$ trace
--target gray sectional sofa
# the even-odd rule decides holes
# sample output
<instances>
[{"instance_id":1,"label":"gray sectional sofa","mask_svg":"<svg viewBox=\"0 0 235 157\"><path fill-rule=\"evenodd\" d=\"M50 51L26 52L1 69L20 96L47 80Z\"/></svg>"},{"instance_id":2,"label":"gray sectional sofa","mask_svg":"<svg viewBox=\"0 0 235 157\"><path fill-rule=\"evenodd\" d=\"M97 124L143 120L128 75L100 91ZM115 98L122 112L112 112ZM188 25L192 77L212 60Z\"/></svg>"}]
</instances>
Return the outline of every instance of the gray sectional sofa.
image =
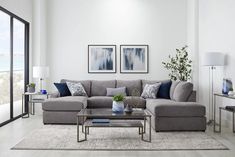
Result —
<instances>
[{"instance_id":1,"label":"gray sectional sofa","mask_svg":"<svg viewBox=\"0 0 235 157\"><path fill-rule=\"evenodd\" d=\"M43 103L42 107L43 111L43 124L76 124L76 114L83 108L112 108L112 97L106 96L106 88L126 87L126 91L127 95L124 103L133 103L132 91L137 89L141 93L145 84L150 84L158 82L170 81L168 80L161 81L145 80L108 80L104 81L92 80L75 81L62 79L61 82L80 82L83 86L88 96L89 97L79 96L73 96L59 97L59 94L54 95L49 99ZM147 110L152 116L152 124L153 128L157 131L205 131L206 127L205 106L202 105L196 102L196 96L195 91L191 91L190 95L186 96L185 101L181 102L169 99L144 99L139 95L134 97L138 108L142 108ZM170 93L172 96L173 92L171 89ZM176 93L181 91L175 91Z\"/></svg>"}]
</instances>

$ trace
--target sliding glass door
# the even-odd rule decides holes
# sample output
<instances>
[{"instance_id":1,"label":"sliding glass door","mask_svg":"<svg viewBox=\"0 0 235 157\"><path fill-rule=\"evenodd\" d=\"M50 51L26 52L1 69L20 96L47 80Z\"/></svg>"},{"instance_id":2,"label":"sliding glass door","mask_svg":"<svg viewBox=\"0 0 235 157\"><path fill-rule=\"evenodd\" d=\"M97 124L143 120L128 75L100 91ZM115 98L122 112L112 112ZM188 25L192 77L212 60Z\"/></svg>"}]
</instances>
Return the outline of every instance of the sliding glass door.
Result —
<instances>
[{"instance_id":1,"label":"sliding glass door","mask_svg":"<svg viewBox=\"0 0 235 157\"><path fill-rule=\"evenodd\" d=\"M24 38L25 30L25 24L16 19L13 19L13 106L14 104L13 111L14 117L19 115L22 114L22 94L24 91L24 85L25 87L24 81L25 83L24 75L25 71L24 67L25 53L24 55L25 50L25 46L24 48L25 42L25 36Z\"/></svg>"},{"instance_id":2,"label":"sliding glass door","mask_svg":"<svg viewBox=\"0 0 235 157\"><path fill-rule=\"evenodd\" d=\"M29 77L28 70L29 62L28 58L29 50L29 23L1 7L0 8L0 126L1 126L13 120L22 116L22 94L25 90L28 82Z\"/></svg>"}]
</instances>

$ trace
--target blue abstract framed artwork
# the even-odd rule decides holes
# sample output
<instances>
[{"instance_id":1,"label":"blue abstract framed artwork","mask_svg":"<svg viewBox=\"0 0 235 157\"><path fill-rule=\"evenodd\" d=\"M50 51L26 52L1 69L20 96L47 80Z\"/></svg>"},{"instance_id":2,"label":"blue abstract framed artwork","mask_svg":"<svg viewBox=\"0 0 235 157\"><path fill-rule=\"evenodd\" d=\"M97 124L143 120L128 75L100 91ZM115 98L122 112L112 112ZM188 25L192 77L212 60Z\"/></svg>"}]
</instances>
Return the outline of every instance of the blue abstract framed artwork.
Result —
<instances>
[{"instance_id":1,"label":"blue abstract framed artwork","mask_svg":"<svg viewBox=\"0 0 235 157\"><path fill-rule=\"evenodd\" d=\"M88 73L116 73L116 45L88 45Z\"/></svg>"},{"instance_id":2,"label":"blue abstract framed artwork","mask_svg":"<svg viewBox=\"0 0 235 157\"><path fill-rule=\"evenodd\" d=\"M120 45L120 62L121 60L120 69L120 73L148 73L148 66L149 50L148 45Z\"/></svg>"}]
</instances>

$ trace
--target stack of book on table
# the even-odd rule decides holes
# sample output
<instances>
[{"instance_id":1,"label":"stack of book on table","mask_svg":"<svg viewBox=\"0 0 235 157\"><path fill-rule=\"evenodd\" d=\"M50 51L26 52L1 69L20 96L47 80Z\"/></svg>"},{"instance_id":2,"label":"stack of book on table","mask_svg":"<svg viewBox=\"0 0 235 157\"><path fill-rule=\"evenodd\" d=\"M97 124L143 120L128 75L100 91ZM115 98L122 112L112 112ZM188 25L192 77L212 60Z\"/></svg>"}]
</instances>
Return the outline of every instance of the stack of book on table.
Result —
<instances>
[{"instance_id":1,"label":"stack of book on table","mask_svg":"<svg viewBox=\"0 0 235 157\"><path fill-rule=\"evenodd\" d=\"M110 120L108 119L93 119L92 122L93 123L99 124L110 123Z\"/></svg>"}]
</instances>

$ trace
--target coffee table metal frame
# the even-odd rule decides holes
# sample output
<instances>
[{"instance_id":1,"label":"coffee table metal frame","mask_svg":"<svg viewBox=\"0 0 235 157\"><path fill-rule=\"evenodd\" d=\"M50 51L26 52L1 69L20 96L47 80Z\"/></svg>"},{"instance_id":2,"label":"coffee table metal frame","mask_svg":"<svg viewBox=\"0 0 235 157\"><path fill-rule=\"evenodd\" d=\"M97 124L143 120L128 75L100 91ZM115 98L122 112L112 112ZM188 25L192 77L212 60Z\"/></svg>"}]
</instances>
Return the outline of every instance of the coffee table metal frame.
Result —
<instances>
[{"instance_id":1,"label":"coffee table metal frame","mask_svg":"<svg viewBox=\"0 0 235 157\"><path fill-rule=\"evenodd\" d=\"M139 129L139 135L141 135L141 140L147 142L151 142L151 114L148 114L147 111L141 110L133 111L135 113L130 114L123 113L113 114L109 114L113 112L112 111L111 109L83 109L77 114L77 142L80 142L87 141L87 135L89 135L89 128L92 127L119 127L127 128L130 127L132 128L135 127ZM111 119L109 123L95 124L90 121L92 120L86 120L87 118L89 119L96 118L100 118ZM149 121L149 131L148 129L149 134L147 139L144 138L144 134L146 133L146 124L147 118ZM80 135L79 124L81 124L82 128L82 133L86 134L85 135L84 139L80 139ZM103 113L97 114L87 114L87 111L95 111L99 113L99 110ZM144 125L139 121L131 122L131 120L142 120L140 119L144 120ZM140 114L135 114L136 111L138 113L139 112ZM121 122L117 120L122 120L122 122ZM82 121L79 120L82 119Z\"/></svg>"}]
</instances>

